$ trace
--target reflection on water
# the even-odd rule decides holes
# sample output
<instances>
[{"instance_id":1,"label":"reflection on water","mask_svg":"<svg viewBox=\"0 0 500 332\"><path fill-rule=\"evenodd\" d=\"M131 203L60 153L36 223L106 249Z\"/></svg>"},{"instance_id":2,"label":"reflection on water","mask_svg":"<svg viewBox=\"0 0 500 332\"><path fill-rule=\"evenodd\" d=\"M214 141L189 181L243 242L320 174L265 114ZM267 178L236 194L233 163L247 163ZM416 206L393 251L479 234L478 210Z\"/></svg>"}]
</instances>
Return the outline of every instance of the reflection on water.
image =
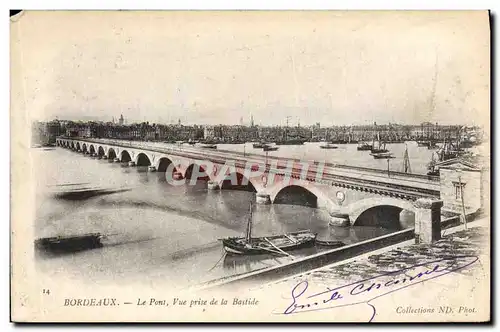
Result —
<instances>
[{"instance_id":1,"label":"reflection on water","mask_svg":"<svg viewBox=\"0 0 500 332\"><path fill-rule=\"evenodd\" d=\"M131 168L104 160L93 159L61 148L52 151L32 150L35 166L37 185L36 237L63 235L76 235L91 232L107 234L103 248L56 257L41 257L37 261L38 269L50 275L81 279L91 282L112 283L117 280L137 281L146 278L148 283L167 282L190 284L242 273L290 261L289 257L266 255L251 257L224 257L220 238L231 236L242 236L245 231L249 202L255 199L251 192L226 190L208 191L202 180L195 186L171 186L157 173L148 173L146 167ZM340 228L328 226L328 215L325 211L308 207L276 204L272 205L254 205L253 222L253 233L255 237L307 229L318 233L318 238L339 240L347 244L353 243L391 232L385 229L372 227L360 227ZM55 199L51 193L58 185L81 183L91 187L119 189L128 189L111 194L78 201ZM366 152L358 152L355 145L346 145L344 153L337 154L348 161L347 152L353 149L354 160L366 158ZM329 248L307 248L290 253L295 257L303 257ZM300 147L285 147L276 152L283 153L288 149L295 152L295 157L301 157ZM369 163L360 166L373 166L373 160L369 159Z\"/></svg>"}]
</instances>

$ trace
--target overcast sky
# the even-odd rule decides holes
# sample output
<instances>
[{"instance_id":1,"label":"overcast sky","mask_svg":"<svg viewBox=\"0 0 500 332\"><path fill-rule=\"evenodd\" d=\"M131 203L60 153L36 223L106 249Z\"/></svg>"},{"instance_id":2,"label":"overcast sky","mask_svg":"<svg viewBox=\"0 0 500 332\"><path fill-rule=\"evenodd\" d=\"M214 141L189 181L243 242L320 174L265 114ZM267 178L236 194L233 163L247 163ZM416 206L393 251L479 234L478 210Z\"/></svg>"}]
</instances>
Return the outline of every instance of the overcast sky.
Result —
<instances>
[{"instance_id":1,"label":"overcast sky","mask_svg":"<svg viewBox=\"0 0 500 332\"><path fill-rule=\"evenodd\" d=\"M22 74L25 78L23 92L27 110L36 119L95 117L105 121L123 114L128 121L173 122L208 124L238 124L241 117L248 124L252 113L256 124L285 124L288 115L291 123L333 125L399 122L404 123L419 123L423 121L447 123L489 122L489 31L487 14L466 12L417 13L407 12L155 12L26 12L11 28L13 42L20 41Z\"/></svg>"}]
</instances>

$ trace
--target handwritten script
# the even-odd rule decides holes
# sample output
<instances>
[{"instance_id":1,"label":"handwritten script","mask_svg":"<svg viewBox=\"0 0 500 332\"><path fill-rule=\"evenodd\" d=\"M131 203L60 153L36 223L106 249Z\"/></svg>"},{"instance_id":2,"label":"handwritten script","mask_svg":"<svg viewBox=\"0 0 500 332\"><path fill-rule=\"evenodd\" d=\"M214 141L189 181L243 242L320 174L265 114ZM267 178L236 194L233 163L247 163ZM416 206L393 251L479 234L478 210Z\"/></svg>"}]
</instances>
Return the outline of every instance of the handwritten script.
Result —
<instances>
[{"instance_id":1,"label":"handwritten script","mask_svg":"<svg viewBox=\"0 0 500 332\"><path fill-rule=\"evenodd\" d=\"M294 286L291 292L291 302L283 313L287 315L310 311L322 310L350 306L358 304L365 303L372 308L372 315L368 322L373 320L376 314L376 308L370 302L376 299L389 294L450 273L467 267L473 264L478 260L478 256L454 256L411 266L406 268L377 275L373 277L352 283L333 288L327 287L324 291L308 294L309 283L305 280Z\"/></svg>"}]
</instances>

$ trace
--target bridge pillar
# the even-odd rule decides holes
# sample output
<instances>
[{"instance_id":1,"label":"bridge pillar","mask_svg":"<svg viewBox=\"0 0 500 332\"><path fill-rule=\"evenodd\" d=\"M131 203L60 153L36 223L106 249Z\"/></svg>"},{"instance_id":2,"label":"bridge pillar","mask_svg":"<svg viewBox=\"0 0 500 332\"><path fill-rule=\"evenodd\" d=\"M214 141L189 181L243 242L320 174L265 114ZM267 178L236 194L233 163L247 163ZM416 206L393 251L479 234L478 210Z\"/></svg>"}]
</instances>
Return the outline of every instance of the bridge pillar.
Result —
<instances>
[{"instance_id":1,"label":"bridge pillar","mask_svg":"<svg viewBox=\"0 0 500 332\"><path fill-rule=\"evenodd\" d=\"M415 209L415 244L429 244L441 239L441 208L443 205L443 201L435 199L423 198L418 200L414 203Z\"/></svg>"},{"instance_id":2,"label":"bridge pillar","mask_svg":"<svg viewBox=\"0 0 500 332\"><path fill-rule=\"evenodd\" d=\"M330 217L329 224L329 225L334 226L342 227L346 227L350 226L350 220L349 215L345 213L341 213L337 211L329 212Z\"/></svg>"},{"instance_id":3,"label":"bridge pillar","mask_svg":"<svg viewBox=\"0 0 500 332\"><path fill-rule=\"evenodd\" d=\"M217 181L213 181L209 180L207 184L208 190L215 190L219 189L219 185Z\"/></svg>"},{"instance_id":4,"label":"bridge pillar","mask_svg":"<svg viewBox=\"0 0 500 332\"><path fill-rule=\"evenodd\" d=\"M271 203L271 199L269 194L265 193L257 193L256 196L256 203L259 204L269 204Z\"/></svg>"}]
</instances>

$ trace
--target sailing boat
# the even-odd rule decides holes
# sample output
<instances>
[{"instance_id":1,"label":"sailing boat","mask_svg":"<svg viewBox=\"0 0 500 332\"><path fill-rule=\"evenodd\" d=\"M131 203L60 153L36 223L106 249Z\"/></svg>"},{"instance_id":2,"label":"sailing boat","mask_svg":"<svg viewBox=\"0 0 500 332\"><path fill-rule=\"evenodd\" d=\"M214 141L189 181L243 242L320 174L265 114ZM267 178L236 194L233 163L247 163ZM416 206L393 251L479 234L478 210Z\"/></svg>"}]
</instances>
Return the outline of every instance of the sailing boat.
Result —
<instances>
[{"instance_id":1,"label":"sailing boat","mask_svg":"<svg viewBox=\"0 0 500 332\"><path fill-rule=\"evenodd\" d=\"M435 112L436 106L436 92L438 73L438 53L436 49L435 58L436 56L435 62L435 66L431 96L430 101L429 114L429 118L431 118L433 112ZM420 147L426 147L429 149L437 149L436 141L434 137L434 130L428 128L426 131L426 139L422 140L417 140L417 145ZM422 136L424 136L424 128L422 123Z\"/></svg>"},{"instance_id":2,"label":"sailing boat","mask_svg":"<svg viewBox=\"0 0 500 332\"><path fill-rule=\"evenodd\" d=\"M323 145L320 146L321 149L337 149L337 146L332 144L329 140L329 132L327 131L326 139L327 143Z\"/></svg>"},{"instance_id":3,"label":"sailing boat","mask_svg":"<svg viewBox=\"0 0 500 332\"><path fill-rule=\"evenodd\" d=\"M403 158L403 172L406 173L411 173L411 168L407 145L405 143L405 150Z\"/></svg>"},{"instance_id":4,"label":"sailing boat","mask_svg":"<svg viewBox=\"0 0 500 332\"><path fill-rule=\"evenodd\" d=\"M380 135L381 134L377 133L377 149L375 146L375 142L373 142L371 152L372 154L381 153L385 153L390 152L386 149L386 145L384 141L383 146L380 139Z\"/></svg>"},{"instance_id":5,"label":"sailing boat","mask_svg":"<svg viewBox=\"0 0 500 332\"><path fill-rule=\"evenodd\" d=\"M365 136L363 132L361 139L358 143L357 150L360 151L370 151L374 148L373 144L370 144L365 141Z\"/></svg>"},{"instance_id":6,"label":"sailing boat","mask_svg":"<svg viewBox=\"0 0 500 332\"><path fill-rule=\"evenodd\" d=\"M283 135L282 139L276 140L275 143L277 145L300 145L304 144L306 140L303 139L299 137L293 138L291 138L288 134L289 128L288 130L289 126L288 122L290 117L288 115L286 118L286 126Z\"/></svg>"},{"instance_id":7,"label":"sailing boat","mask_svg":"<svg viewBox=\"0 0 500 332\"><path fill-rule=\"evenodd\" d=\"M373 149L373 145L369 144L365 142L360 142L357 147L357 150L360 151L371 151Z\"/></svg>"},{"instance_id":8,"label":"sailing boat","mask_svg":"<svg viewBox=\"0 0 500 332\"><path fill-rule=\"evenodd\" d=\"M314 245L317 234L313 233L309 230L306 230L283 234L263 237L252 237L252 203L250 203L250 212L247 222L246 237L229 237L222 240L224 249L228 254L237 255L250 255L272 253L272 254L289 255L285 252L297 249L309 247Z\"/></svg>"},{"instance_id":9,"label":"sailing boat","mask_svg":"<svg viewBox=\"0 0 500 332\"><path fill-rule=\"evenodd\" d=\"M436 161L434 155L434 153L432 153L431 156L431 160L428 164L427 166L428 170L427 175L432 176L439 176L439 170L436 166Z\"/></svg>"}]
</instances>

